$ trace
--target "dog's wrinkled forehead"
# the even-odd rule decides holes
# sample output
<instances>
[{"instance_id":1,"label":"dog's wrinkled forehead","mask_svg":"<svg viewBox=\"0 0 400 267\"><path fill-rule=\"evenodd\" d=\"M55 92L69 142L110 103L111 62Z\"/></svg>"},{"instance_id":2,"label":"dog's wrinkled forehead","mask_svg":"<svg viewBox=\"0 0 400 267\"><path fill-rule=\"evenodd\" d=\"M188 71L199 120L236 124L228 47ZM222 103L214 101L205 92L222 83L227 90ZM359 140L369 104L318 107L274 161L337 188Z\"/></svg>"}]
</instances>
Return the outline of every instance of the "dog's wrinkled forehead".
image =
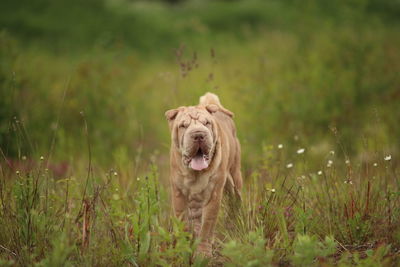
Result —
<instances>
[{"instance_id":1,"label":"dog's wrinkled forehead","mask_svg":"<svg viewBox=\"0 0 400 267\"><path fill-rule=\"evenodd\" d=\"M194 107L187 107L182 113L180 117L180 121L186 125L184 126L187 126L193 122L197 121L201 123L205 123L206 122L211 118L211 114L210 114L205 110L200 108Z\"/></svg>"}]
</instances>

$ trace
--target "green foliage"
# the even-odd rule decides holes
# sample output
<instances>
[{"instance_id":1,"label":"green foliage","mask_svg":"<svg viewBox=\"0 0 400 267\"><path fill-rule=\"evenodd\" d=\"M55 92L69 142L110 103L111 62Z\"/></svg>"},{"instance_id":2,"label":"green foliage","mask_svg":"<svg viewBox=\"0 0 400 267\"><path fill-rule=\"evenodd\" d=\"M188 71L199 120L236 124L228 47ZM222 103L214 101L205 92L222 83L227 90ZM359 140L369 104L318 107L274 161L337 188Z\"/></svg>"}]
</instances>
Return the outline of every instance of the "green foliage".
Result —
<instances>
[{"instance_id":1,"label":"green foliage","mask_svg":"<svg viewBox=\"0 0 400 267\"><path fill-rule=\"evenodd\" d=\"M341 267L350 266L361 266L365 267L386 266L392 266L396 265L394 260L392 260L388 257L387 257L390 250L390 246L380 246L374 251L370 249L365 251L365 256L361 256L360 253L355 253L352 255L348 253L344 253L341 257L337 265ZM397 261L398 263L398 258Z\"/></svg>"},{"instance_id":2,"label":"green foliage","mask_svg":"<svg viewBox=\"0 0 400 267\"><path fill-rule=\"evenodd\" d=\"M178 1L171 5L161 1L77 1L77 0L1 1L0 13L0 265L43 266L302 266L395 266L399 264L400 232L400 189L398 181L400 121L399 97L400 71L399 4L389 0L223 1ZM216 230L213 259L193 258L198 242L172 214L169 196L168 169L168 151L170 136L164 115L165 110L184 105L195 105L206 90L217 93L225 107L234 112L238 135L242 145L242 168L244 180L241 202L225 198Z\"/></svg>"},{"instance_id":3,"label":"green foliage","mask_svg":"<svg viewBox=\"0 0 400 267\"><path fill-rule=\"evenodd\" d=\"M15 262L11 260L8 260L0 259L0 265L5 267L14 266L15 264Z\"/></svg>"},{"instance_id":4,"label":"green foliage","mask_svg":"<svg viewBox=\"0 0 400 267\"><path fill-rule=\"evenodd\" d=\"M222 254L230 259L230 261L226 263L226 266L244 266L248 267L265 266L272 266L273 251L266 248L266 241L263 236L262 230L257 232L252 232L248 233L248 240L242 243L238 243L237 241L233 240L224 245L222 252Z\"/></svg>"},{"instance_id":5,"label":"green foliage","mask_svg":"<svg viewBox=\"0 0 400 267\"><path fill-rule=\"evenodd\" d=\"M15 87L15 76L9 66L13 66L17 57L16 44L12 38L7 34L3 30L0 33L0 91L0 143L8 153L15 156L16 152L14 147L4 147L4 145L10 143L11 139L9 135L10 125L10 120L16 113L13 96Z\"/></svg>"},{"instance_id":6,"label":"green foliage","mask_svg":"<svg viewBox=\"0 0 400 267\"><path fill-rule=\"evenodd\" d=\"M310 23L314 23L321 17L334 23L368 23L363 19L367 16L371 20L381 20L389 24L397 23L400 11L400 5L396 1L384 0L365 0L345 1L341 0L273 1L248 0L244 1L180 1L179 5L168 5L168 1L88 0L82 1L76 0L64 1L38 0L34 2L27 0L14 1L10 0L5 0L1 2L0 15L0 26L6 30L16 35L24 42L32 42L57 52L71 49L80 50L95 47L103 47L107 48L128 46L149 53L155 53L159 56L171 49L178 47L182 42L201 43L215 40L216 36L234 35L240 39L246 39L260 28L266 27L281 28L287 30L298 30ZM299 19L302 23L296 23Z\"/></svg>"},{"instance_id":7,"label":"green foliage","mask_svg":"<svg viewBox=\"0 0 400 267\"><path fill-rule=\"evenodd\" d=\"M160 251L156 253L152 258L152 262L154 260L155 264L162 266L171 266L172 262L178 265L184 266L185 265L189 265L191 261L191 258L195 248L195 244L192 239L190 233L184 231L184 224L173 217L172 224L172 233L163 228L159 226L158 229L159 238L157 239L160 245Z\"/></svg>"},{"instance_id":8,"label":"green foliage","mask_svg":"<svg viewBox=\"0 0 400 267\"><path fill-rule=\"evenodd\" d=\"M130 264L136 266L204 266L222 263L228 266L272 266L276 264L291 264L295 266L309 266L323 264L345 266L353 265L368 266L392 264L396 262L392 247L396 248L400 245L391 232L399 232L399 194L390 194L390 203L382 188L396 188L390 176L382 176L382 184L372 180L368 190L364 193L364 184L354 178L351 183L337 184L336 172L325 171L326 178L314 174L310 179L301 174L305 169L287 171L287 167L273 164L267 169L278 175L273 179L263 174L265 167L260 167L251 178L245 182L241 204L235 202L232 206L224 202L217 231L215 250L222 254L216 259L206 260L193 257L198 242L185 229L184 223L173 217L164 184L159 179L159 171L154 164L149 170L135 179L126 173L112 170L104 175L102 171L94 171L81 180L88 179L87 183L79 182L74 176L84 177L85 169L78 162L75 175L64 179L53 178L42 159L40 164L29 171L10 173L5 169L1 173L0 204L0 238L2 263L11 264L47 266L62 265L91 265L104 264L113 265ZM269 156L269 162L275 162L283 152L280 148L270 149L265 151ZM391 244L386 246L374 246L380 240L391 240ZM355 202L344 213L339 207L346 207L349 198ZM333 202L329 197L329 189L338 192ZM306 157L293 162L296 166L307 161ZM326 236L326 232L331 235L322 242L316 236ZM363 216L359 214L360 207L364 207ZM347 252L342 254L339 248L346 248ZM353 192L360 192L359 196L352 196ZM120 165L122 169L127 170L127 166ZM378 171L384 173L385 167Z\"/></svg>"},{"instance_id":9,"label":"green foliage","mask_svg":"<svg viewBox=\"0 0 400 267\"><path fill-rule=\"evenodd\" d=\"M169 137L162 114L169 108L197 103L198 97L206 91L213 91L219 94L225 106L235 112L239 136L245 144L243 151L246 165L260 159L262 142L279 143L285 141L285 145L295 149L299 146L315 146L313 152L316 160L328 152L328 145L335 149L336 138L340 138L347 154L360 154L365 146L361 138L352 138L356 135L373 137L376 144L397 152L400 130L397 123L400 114L396 106L398 77L400 41L396 22L389 27L379 17L369 20L369 13L362 7L369 4L362 1L351 4L340 1L330 15L319 11L330 3L311 1L304 5L273 1L262 4L257 1L226 3L188 3L174 8L168 5L119 2L110 6L91 1L79 6L74 2L57 1L44 10L49 16L43 24L53 28L62 21L62 27L72 27L60 36L62 44L67 44L69 40L83 49L68 49L59 54L50 53L45 45L57 46L43 37L43 45L20 41L18 31L25 27L13 28L4 22L5 28L11 27L0 39L2 52L1 85L0 131L3 149L11 156L16 156L18 149L11 126L13 118L24 121L34 152L44 154L54 139L61 145L59 158L68 159L70 154L80 154L75 147L83 147L86 139L82 137L83 115L88 124L94 159L104 163L109 159L105 155L126 149L128 157L135 157L139 149L149 156L156 149L164 153ZM140 38L133 37L133 45L128 41L118 39L116 46L81 46L77 40L102 35L98 33L89 34L84 31L107 29L116 34L136 27L140 29ZM44 15L33 11L45 5L44 0L39 3L22 5L14 1L8 3L10 9L25 10L20 12L0 11L8 14L1 19L14 21L27 12L25 24L32 25L29 18ZM342 21L340 12L342 6L360 16L362 20ZM112 19L124 21L128 12L135 14L123 25L113 24ZM108 17L111 25L91 24L101 18ZM193 26L204 30L204 35L184 28ZM62 11L68 8L64 5L70 5L79 15ZM57 12L62 12L64 16L74 15L66 23ZM329 128L338 130L337 137L329 132ZM155 31L147 24L154 24L161 28ZM176 51L176 58L171 57L172 48ZM294 23L300 16L304 23ZM44 36L56 38L52 32ZM254 129L242 136L245 129ZM80 19L93 22L80 23ZM269 118L261 123L259 118ZM203 36L211 36L212 41Z\"/></svg>"},{"instance_id":10,"label":"green foliage","mask_svg":"<svg viewBox=\"0 0 400 267\"><path fill-rule=\"evenodd\" d=\"M46 257L40 262L34 265L37 266L45 266L49 267L54 266L73 266L68 260L69 255L72 253L75 248L70 245L68 241L68 238L65 232L62 232L59 236L53 239L52 244L52 248Z\"/></svg>"},{"instance_id":11,"label":"green foliage","mask_svg":"<svg viewBox=\"0 0 400 267\"><path fill-rule=\"evenodd\" d=\"M293 249L294 253L291 257L294 266L313 266L313 265L317 266L316 258L326 257L335 253L337 245L333 238L334 237L325 237L324 242L319 241L315 236L303 235L299 234L296 238L293 245Z\"/></svg>"}]
</instances>

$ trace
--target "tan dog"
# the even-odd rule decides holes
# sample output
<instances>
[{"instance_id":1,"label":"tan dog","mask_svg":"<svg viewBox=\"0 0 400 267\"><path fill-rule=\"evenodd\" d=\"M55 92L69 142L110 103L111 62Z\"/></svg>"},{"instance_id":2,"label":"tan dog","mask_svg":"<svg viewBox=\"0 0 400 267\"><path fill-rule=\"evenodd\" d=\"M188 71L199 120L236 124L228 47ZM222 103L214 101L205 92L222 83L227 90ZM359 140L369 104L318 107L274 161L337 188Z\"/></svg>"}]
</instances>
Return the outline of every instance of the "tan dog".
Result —
<instances>
[{"instance_id":1,"label":"tan dog","mask_svg":"<svg viewBox=\"0 0 400 267\"><path fill-rule=\"evenodd\" d=\"M165 115L168 121L171 133L170 166L170 178L172 189L172 199L175 215L190 223L193 227L195 236L201 240L197 251L211 257L213 234L223 193L225 187L231 192L240 197L240 191L242 186L240 144L236 136L235 126L232 119L233 113L221 106L218 96L207 92L200 100L200 104L196 106L182 107L167 111Z\"/></svg>"}]
</instances>

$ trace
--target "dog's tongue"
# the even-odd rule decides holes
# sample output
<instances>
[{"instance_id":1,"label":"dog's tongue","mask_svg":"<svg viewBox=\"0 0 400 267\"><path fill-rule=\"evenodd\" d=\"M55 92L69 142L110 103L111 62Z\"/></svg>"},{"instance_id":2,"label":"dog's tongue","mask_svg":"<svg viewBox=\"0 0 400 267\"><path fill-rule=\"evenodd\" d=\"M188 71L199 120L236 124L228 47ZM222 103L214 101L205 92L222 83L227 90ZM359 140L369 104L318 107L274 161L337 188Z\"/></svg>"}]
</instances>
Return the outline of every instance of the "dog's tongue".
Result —
<instances>
[{"instance_id":1,"label":"dog's tongue","mask_svg":"<svg viewBox=\"0 0 400 267\"><path fill-rule=\"evenodd\" d=\"M208 164L206 160L203 155L195 155L197 156L193 157L190 163L190 167L194 170L195 170L199 171L204 169L208 167Z\"/></svg>"}]
</instances>

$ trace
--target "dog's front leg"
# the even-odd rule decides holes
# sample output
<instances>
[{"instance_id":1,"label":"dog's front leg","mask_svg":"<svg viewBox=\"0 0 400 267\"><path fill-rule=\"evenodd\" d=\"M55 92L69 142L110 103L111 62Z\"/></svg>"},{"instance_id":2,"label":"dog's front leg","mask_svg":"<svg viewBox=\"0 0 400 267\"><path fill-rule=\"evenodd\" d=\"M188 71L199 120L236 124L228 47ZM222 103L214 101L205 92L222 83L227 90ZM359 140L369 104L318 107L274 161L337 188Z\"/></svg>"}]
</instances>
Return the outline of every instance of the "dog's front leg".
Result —
<instances>
[{"instance_id":1,"label":"dog's front leg","mask_svg":"<svg viewBox=\"0 0 400 267\"><path fill-rule=\"evenodd\" d=\"M213 236L216 223L217 220L222 198L224 183L226 181L219 181L215 186L210 196L209 202L203 207L201 228L199 237L200 241L198 248L198 252L208 257L212 257L212 248Z\"/></svg>"},{"instance_id":2,"label":"dog's front leg","mask_svg":"<svg viewBox=\"0 0 400 267\"><path fill-rule=\"evenodd\" d=\"M180 219L184 221L186 221L187 217L185 213L187 207L187 203L186 199L181 190L177 188L175 184L172 181L172 202L175 216Z\"/></svg>"},{"instance_id":3,"label":"dog's front leg","mask_svg":"<svg viewBox=\"0 0 400 267\"><path fill-rule=\"evenodd\" d=\"M189 194L188 209L188 216L189 222L195 236L195 237L199 237L201 228L202 208L203 202L202 195L200 194L191 194L190 196Z\"/></svg>"}]
</instances>

